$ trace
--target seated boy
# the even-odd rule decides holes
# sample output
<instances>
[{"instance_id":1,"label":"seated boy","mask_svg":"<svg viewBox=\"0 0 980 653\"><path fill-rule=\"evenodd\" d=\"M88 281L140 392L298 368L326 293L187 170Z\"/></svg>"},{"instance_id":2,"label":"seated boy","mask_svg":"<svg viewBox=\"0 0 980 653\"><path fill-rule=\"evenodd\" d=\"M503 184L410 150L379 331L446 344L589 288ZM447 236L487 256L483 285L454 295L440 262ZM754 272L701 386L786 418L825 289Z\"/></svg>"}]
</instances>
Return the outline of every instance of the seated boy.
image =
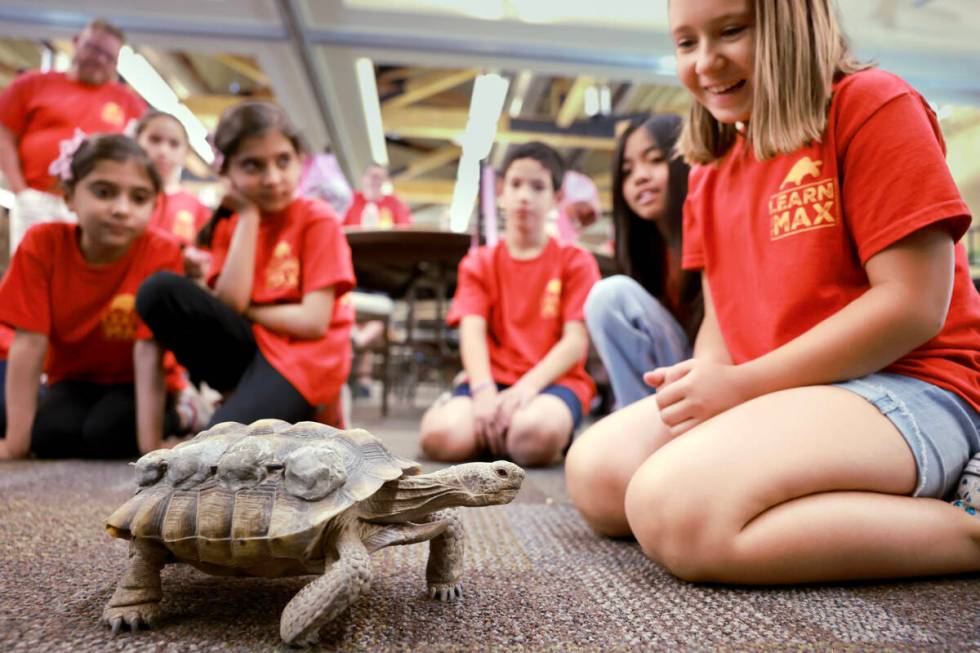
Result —
<instances>
[{"instance_id":1,"label":"seated boy","mask_svg":"<svg viewBox=\"0 0 980 653\"><path fill-rule=\"evenodd\" d=\"M467 381L457 387L451 400L429 408L421 423L421 447L426 455L438 461L460 461L483 455L504 456L524 466L546 465L559 460L593 395L595 388L584 367L589 343L582 310L586 296L600 275L593 255L576 245L564 244L546 235L546 218L559 201L563 174L562 158L549 146L534 142L513 148L504 162L499 200L505 216L505 237L500 243L470 252L460 263L458 286L448 318L450 326L459 325L461 354Z\"/></svg>"}]
</instances>

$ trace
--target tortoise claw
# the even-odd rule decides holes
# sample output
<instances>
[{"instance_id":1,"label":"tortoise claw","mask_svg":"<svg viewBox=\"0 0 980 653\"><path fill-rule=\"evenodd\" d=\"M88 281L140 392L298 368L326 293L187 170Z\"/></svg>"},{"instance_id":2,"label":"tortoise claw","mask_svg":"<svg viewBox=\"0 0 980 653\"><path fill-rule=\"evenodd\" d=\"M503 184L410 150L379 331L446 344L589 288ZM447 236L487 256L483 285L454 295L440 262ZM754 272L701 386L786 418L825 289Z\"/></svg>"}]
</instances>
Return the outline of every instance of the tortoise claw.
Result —
<instances>
[{"instance_id":1,"label":"tortoise claw","mask_svg":"<svg viewBox=\"0 0 980 653\"><path fill-rule=\"evenodd\" d=\"M111 628L112 636L114 637L118 635L121 629L123 623L123 619L120 615L109 619L109 624Z\"/></svg>"},{"instance_id":2,"label":"tortoise claw","mask_svg":"<svg viewBox=\"0 0 980 653\"><path fill-rule=\"evenodd\" d=\"M430 584L428 592L430 598L436 599L443 602L452 602L463 597L462 583L436 583Z\"/></svg>"}]
</instances>

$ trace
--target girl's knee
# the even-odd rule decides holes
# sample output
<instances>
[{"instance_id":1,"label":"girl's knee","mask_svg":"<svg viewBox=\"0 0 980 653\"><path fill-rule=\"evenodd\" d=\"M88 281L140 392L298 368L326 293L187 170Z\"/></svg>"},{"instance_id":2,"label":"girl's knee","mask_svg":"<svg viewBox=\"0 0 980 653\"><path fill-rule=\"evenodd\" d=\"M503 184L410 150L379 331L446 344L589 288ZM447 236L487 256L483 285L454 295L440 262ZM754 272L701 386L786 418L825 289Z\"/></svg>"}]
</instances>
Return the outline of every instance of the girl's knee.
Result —
<instances>
[{"instance_id":1,"label":"girl's knee","mask_svg":"<svg viewBox=\"0 0 980 653\"><path fill-rule=\"evenodd\" d=\"M613 461L609 460L607 448L601 440L590 436L590 432L586 432L572 444L565 458L565 475L567 491L574 505L591 528L602 535L613 536L624 536L630 533L624 510L625 491L630 477Z\"/></svg>"},{"instance_id":2,"label":"girl's knee","mask_svg":"<svg viewBox=\"0 0 980 653\"><path fill-rule=\"evenodd\" d=\"M186 282L185 277L169 271L160 271L148 277L139 287L136 297L136 311L144 321L154 313L154 309L173 297L178 288Z\"/></svg>"},{"instance_id":3,"label":"girl's knee","mask_svg":"<svg viewBox=\"0 0 980 653\"><path fill-rule=\"evenodd\" d=\"M693 582L715 580L729 556L733 540L718 511L721 501L712 500L711 492L702 484L710 482L706 476L691 476L682 469L674 471L665 465L657 465L655 456L634 475L627 487L624 504L627 521L644 553L679 578Z\"/></svg>"},{"instance_id":4,"label":"girl's knee","mask_svg":"<svg viewBox=\"0 0 980 653\"><path fill-rule=\"evenodd\" d=\"M584 308L586 319L590 325L603 324L615 314L621 310L621 305L624 298L631 290L631 284L636 284L632 279L624 275L617 275L601 280L594 285L587 296Z\"/></svg>"}]
</instances>

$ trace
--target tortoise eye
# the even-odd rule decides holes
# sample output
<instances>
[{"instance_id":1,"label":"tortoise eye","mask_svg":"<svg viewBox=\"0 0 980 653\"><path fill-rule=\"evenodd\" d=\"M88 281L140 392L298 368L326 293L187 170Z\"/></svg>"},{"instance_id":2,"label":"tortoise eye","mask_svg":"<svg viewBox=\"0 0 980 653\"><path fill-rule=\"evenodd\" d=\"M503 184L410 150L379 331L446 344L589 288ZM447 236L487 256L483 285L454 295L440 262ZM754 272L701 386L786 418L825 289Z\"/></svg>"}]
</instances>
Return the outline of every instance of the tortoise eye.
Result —
<instances>
[{"instance_id":1,"label":"tortoise eye","mask_svg":"<svg viewBox=\"0 0 980 653\"><path fill-rule=\"evenodd\" d=\"M277 471L281 471L284 467L283 463L277 462L275 463L270 463L266 465L267 471L272 472Z\"/></svg>"}]
</instances>

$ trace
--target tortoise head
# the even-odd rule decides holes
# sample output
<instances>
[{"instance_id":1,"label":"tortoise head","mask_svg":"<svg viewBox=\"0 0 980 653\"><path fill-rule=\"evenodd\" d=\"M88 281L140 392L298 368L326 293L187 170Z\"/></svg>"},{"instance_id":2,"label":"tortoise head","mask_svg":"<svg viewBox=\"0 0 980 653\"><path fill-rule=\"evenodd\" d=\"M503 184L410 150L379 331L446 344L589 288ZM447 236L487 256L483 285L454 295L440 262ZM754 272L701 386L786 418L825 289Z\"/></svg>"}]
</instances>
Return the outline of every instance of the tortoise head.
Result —
<instances>
[{"instance_id":1,"label":"tortoise head","mask_svg":"<svg viewBox=\"0 0 980 653\"><path fill-rule=\"evenodd\" d=\"M496 461L491 463L468 463L453 466L431 474L424 475L440 482L454 490L453 494L459 505L474 507L508 503L518 494L525 476L524 470L517 465L506 461Z\"/></svg>"}]
</instances>

